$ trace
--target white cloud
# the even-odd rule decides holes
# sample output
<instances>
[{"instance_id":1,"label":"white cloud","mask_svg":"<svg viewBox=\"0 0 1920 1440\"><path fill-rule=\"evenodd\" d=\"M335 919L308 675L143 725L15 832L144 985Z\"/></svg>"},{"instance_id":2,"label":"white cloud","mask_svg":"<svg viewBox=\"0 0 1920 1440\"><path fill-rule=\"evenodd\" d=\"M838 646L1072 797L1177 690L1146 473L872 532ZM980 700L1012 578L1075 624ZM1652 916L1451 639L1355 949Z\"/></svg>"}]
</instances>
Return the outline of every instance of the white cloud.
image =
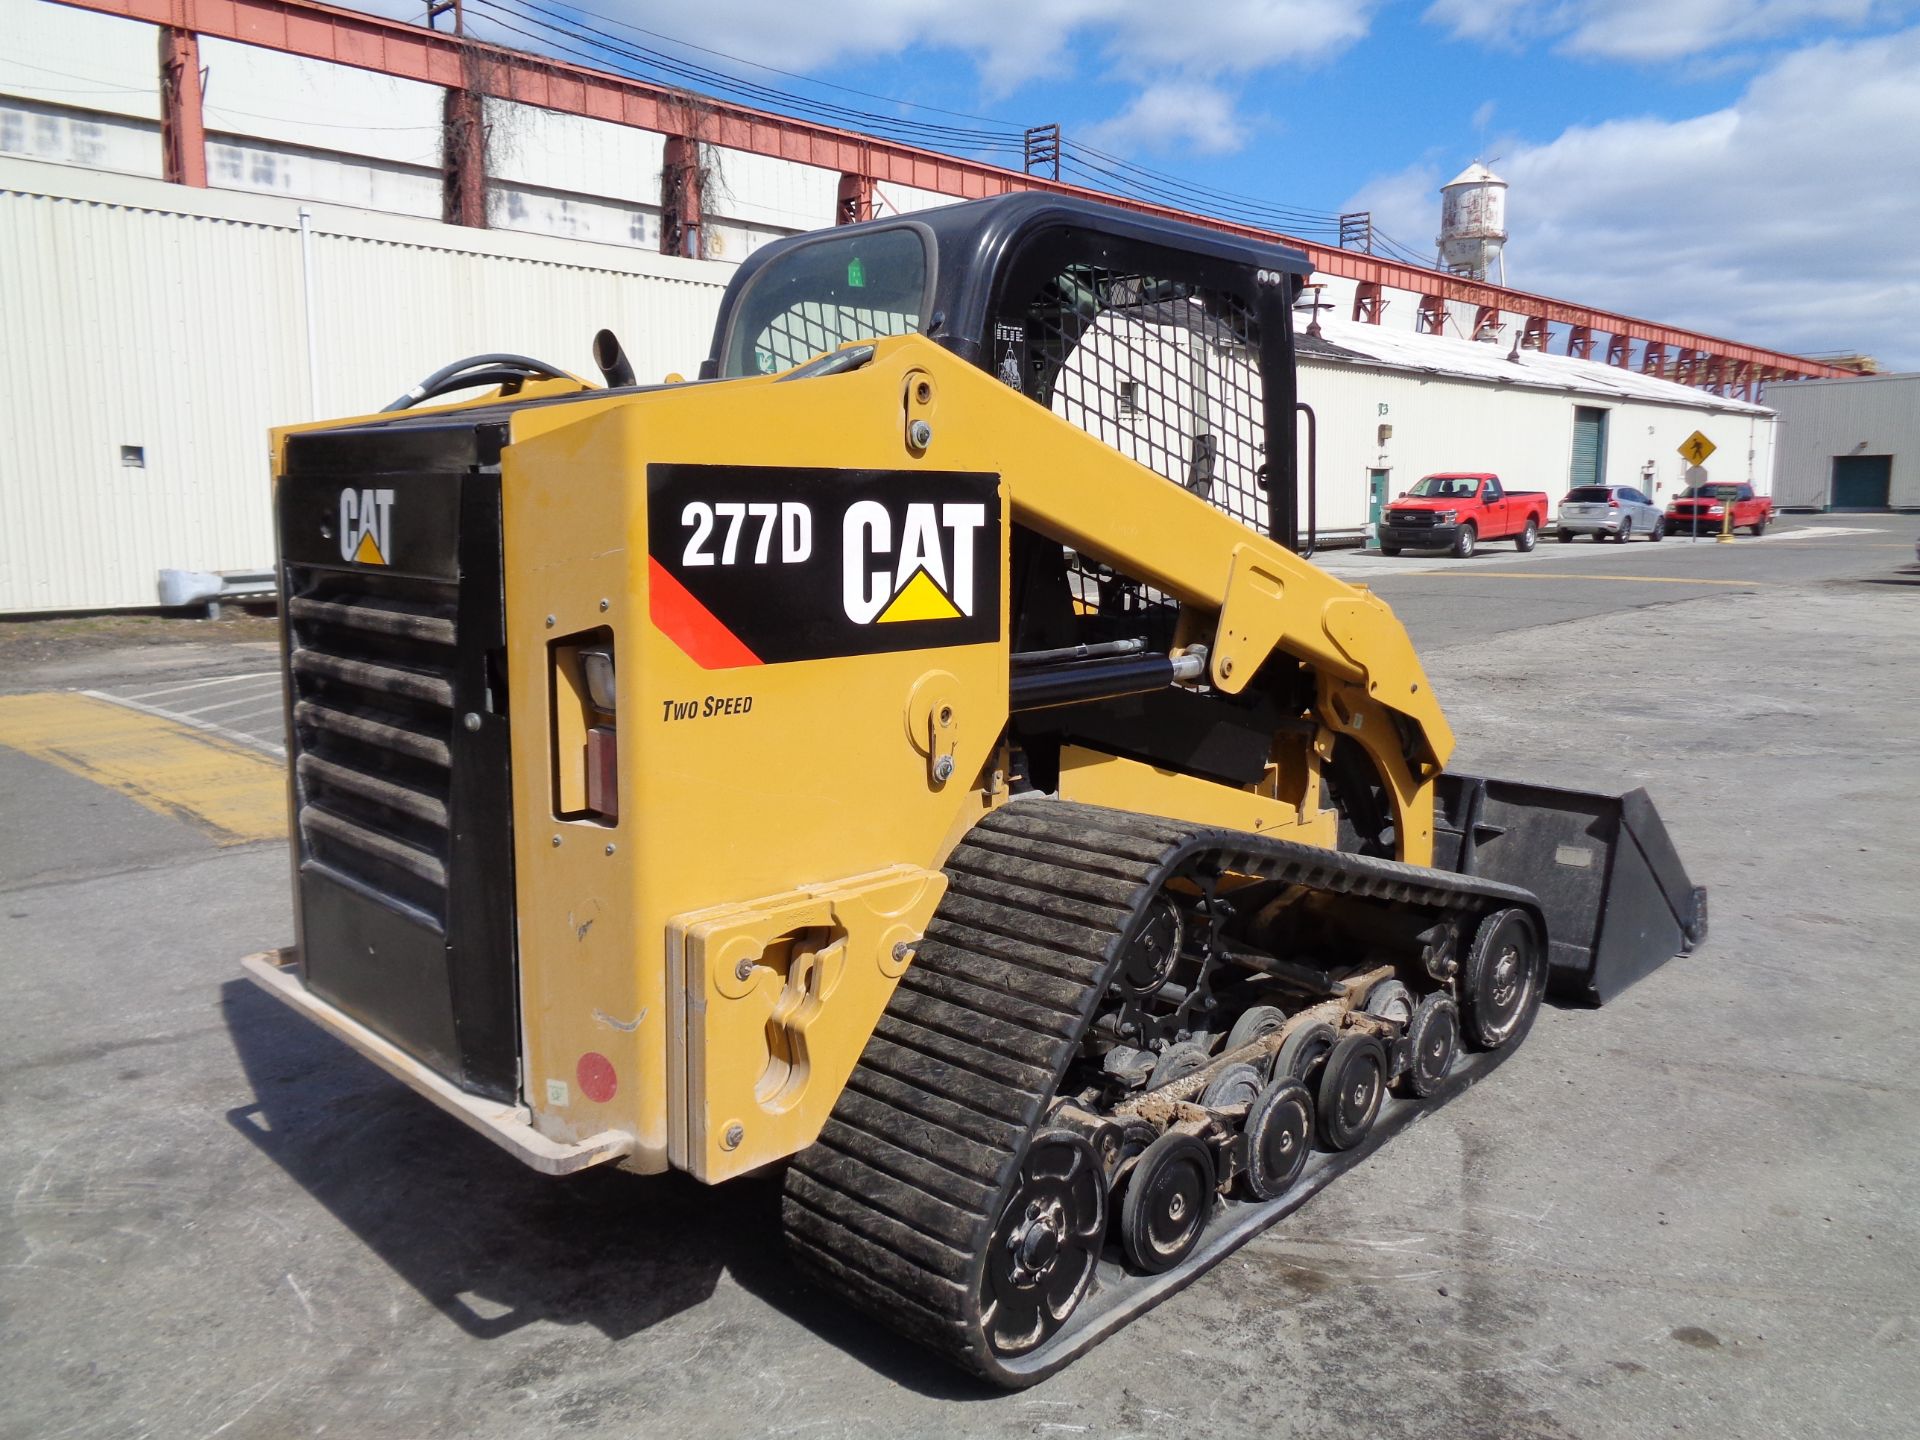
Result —
<instances>
[{"instance_id":1,"label":"white cloud","mask_svg":"<svg viewBox=\"0 0 1920 1440\"><path fill-rule=\"evenodd\" d=\"M1161 153L1178 150L1203 154L1223 154L1240 148L1248 128L1235 112L1235 102L1227 93L1206 82L1176 80L1148 83L1122 112L1085 132L1087 141L1096 148L1112 151Z\"/></svg>"},{"instance_id":2,"label":"white cloud","mask_svg":"<svg viewBox=\"0 0 1920 1440\"><path fill-rule=\"evenodd\" d=\"M1810 46L1775 61L1727 109L1676 121L1637 117L1570 129L1543 145L1503 139L1499 172L1509 181L1507 271L1514 286L1791 351L1867 350L1889 365L1920 370L1920 249L1912 239L1920 230L1920 125L1920 27L1893 35ZM1416 168L1374 181L1344 207L1372 209L1379 228L1420 251L1429 248L1437 226L1439 169Z\"/></svg>"},{"instance_id":3,"label":"white cloud","mask_svg":"<svg viewBox=\"0 0 1920 1440\"><path fill-rule=\"evenodd\" d=\"M1423 17L1445 28L1456 38L1515 48L1532 41L1551 40L1569 54L1644 63L1669 61L1802 32L1816 26L1858 26L1914 11L1912 0L1432 0Z\"/></svg>"}]
</instances>

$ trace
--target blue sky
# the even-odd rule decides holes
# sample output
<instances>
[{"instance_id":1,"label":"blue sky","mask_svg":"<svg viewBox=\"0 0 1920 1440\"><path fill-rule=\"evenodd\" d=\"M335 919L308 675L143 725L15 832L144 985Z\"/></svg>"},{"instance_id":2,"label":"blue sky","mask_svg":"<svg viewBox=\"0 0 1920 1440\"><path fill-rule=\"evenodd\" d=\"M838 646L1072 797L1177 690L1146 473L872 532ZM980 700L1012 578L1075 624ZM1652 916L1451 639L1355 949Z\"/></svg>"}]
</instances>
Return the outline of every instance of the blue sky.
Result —
<instances>
[{"instance_id":1,"label":"blue sky","mask_svg":"<svg viewBox=\"0 0 1920 1440\"><path fill-rule=\"evenodd\" d=\"M635 0L467 0L478 33L520 8L523 26L558 18L773 87L907 121L1002 131L1058 121L1080 165L1112 169L1114 159L1154 172L1147 186L1200 185L1246 199L1195 208L1267 207L1302 214L1292 232L1325 239L1318 217L1367 208L1382 232L1418 255L1431 257L1440 184L1478 157L1510 181L1508 275L1514 285L1755 343L1808 352L1865 350L1891 368L1920 370L1920 0L1197 0L813 0L714 0L702 6ZM796 80L804 75L959 115L867 99ZM416 5L369 0L365 7L414 17ZM528 37L495 31L504 41L533 49Z\"/></svg>"}]
</instances>

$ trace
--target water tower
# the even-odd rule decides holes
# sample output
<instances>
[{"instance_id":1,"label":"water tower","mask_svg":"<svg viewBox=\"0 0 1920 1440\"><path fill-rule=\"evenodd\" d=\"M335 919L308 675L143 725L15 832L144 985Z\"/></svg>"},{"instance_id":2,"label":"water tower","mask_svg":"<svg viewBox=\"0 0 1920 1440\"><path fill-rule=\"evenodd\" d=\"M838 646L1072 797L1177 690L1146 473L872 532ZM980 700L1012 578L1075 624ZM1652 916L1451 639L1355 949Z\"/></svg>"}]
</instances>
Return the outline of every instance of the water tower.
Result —
<instances>
[{"instance_id":1,"label":"water tower","mask_svg":"<svg viewBox=\"0 0 1920 1440\"><path fill-rule=\"evenodd\" d=\"M1438 240L1440 269L1480 280L1487 280L1497 271L1498 283L1505 285L1503 247L1508 237L1505 218L1507 183L1477 161L1442 188L1442 218Z\"/></svg>"}]
</instances>

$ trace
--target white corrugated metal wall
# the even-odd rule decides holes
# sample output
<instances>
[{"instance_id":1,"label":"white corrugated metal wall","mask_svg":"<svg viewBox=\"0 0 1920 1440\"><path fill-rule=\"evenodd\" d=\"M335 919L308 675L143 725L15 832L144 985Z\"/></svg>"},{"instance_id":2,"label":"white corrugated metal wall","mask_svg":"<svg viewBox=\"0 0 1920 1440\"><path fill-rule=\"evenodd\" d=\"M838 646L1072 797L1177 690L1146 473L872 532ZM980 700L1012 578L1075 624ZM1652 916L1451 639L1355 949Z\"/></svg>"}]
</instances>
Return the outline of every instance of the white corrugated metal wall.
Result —
<instances>
[{"instance_id":1,"label":"white corrugated metal wall","mask_svg":"<svg viewBox=\"0 0 1920 1440\"><path fill-rule=\"evenodd\" d=\"M275 424L376 409L431 369L469 352L519 350L591 377L590 337L603 324L619 332L642 379L696 371L731 265L526 235L464 230L409 218L310 204L317 376L309 377L299 202L267 196L184 189L145 179L0 158L0 323L14 359L0 405L8 445L0 448L0 612L155 605L158 570L254 568L272 560L265 432ZM122 447L139 447L139 464L122 462Z\"/></svg>"}]
</instances>

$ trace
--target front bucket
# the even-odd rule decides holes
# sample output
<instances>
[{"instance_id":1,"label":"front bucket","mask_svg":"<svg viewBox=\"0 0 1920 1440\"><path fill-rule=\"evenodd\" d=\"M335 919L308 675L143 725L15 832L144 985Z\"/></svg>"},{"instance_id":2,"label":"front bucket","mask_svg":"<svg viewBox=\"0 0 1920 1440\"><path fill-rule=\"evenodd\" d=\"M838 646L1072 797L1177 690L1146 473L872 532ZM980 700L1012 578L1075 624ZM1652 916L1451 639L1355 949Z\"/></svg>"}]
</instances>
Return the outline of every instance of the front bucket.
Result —
<instances>
[{"instance_id":1,"label":"front bucket","mask_svg":"<svg viewBox=\"0 0 1920 1440\"><path fill-rule=\"evenodd\" d=\"M1550 995L1563 1000L1598 1006L1668 960L1703 943L1707 929L1706 891L1692 884L1645 789L1609 794L1449 773L1438 782L1435 867L1524 887L1540 900L1550 932Z\"/></svg>"}]
</instances>

